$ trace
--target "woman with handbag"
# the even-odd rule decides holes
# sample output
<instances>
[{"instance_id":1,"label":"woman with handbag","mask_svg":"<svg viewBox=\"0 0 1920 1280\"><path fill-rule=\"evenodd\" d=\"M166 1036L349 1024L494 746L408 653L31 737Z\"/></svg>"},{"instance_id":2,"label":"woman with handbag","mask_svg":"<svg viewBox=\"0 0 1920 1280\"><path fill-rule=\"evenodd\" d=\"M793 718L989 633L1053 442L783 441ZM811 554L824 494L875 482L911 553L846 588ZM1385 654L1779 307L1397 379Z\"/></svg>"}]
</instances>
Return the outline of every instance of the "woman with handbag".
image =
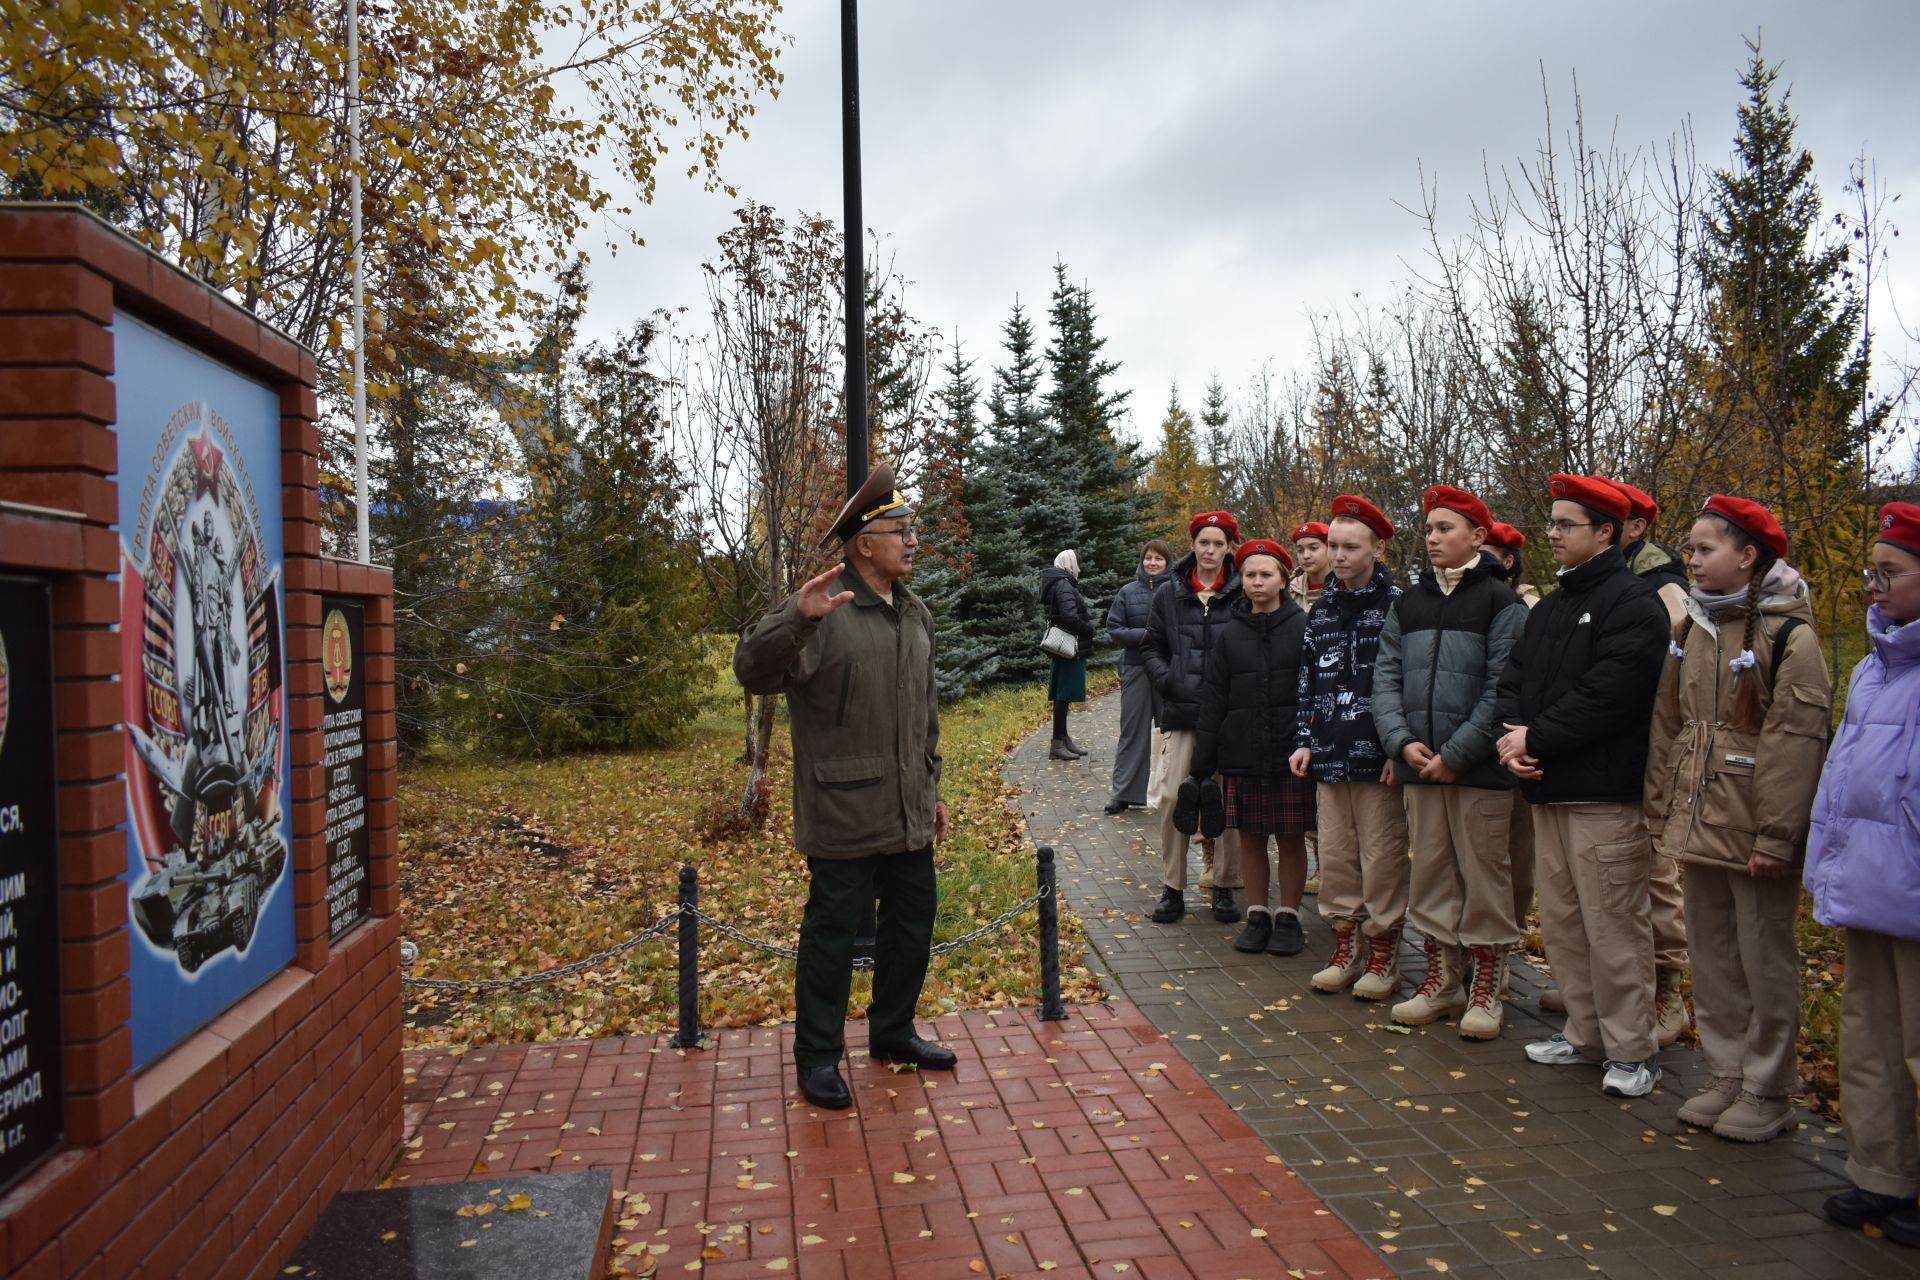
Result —
<instances>
[{"instance_id":1,"label":"woman with handbag","mask_svg":"<svg viewBox=\"0 0 1920 1280\"><path fill-rule=\"evenodd\" d=\"M1087 700L1087 654L1091 651L1094 634L1090 613L1078 585L1080 566L1076 552L1069 548L1058 553L1051 567L1042 571L1040 596L1049 631L1041 642L1052 660L1047 693L1053 707L1053 734L1050 759L1073 761L1088 754L1069 737L1067 722L1070 704ZM1064 637L1072 637L1072 652L1065 652Z\"/></svg>"}]
</instances>

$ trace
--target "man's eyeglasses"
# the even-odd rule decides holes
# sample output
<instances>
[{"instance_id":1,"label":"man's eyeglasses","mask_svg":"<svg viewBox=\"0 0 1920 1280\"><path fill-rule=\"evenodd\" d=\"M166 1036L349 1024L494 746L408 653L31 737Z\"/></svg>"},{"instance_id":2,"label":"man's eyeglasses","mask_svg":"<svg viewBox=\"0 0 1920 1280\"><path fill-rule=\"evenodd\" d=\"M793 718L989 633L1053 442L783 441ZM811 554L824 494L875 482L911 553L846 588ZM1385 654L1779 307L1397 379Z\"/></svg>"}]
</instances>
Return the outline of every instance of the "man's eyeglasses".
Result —
<instances>
[{"instance_id":1,"label":"man's eyeglasses","mask_svg":"<svg viewBox=\"0 0 1920 1280\"><path fill-rule=\"evenodd\" d=\"M1878 568L1869 568L1862 571L1863 586L1869 591L1884 593L1891 589L1892 582L1905 577L1920 575L1920 570L1890 573Z\"/></svg>"},{"instance_id":2,"label":"man's eyeglasses","mask_svg":"<svg viewBox=\"0 0 1920 1280\"><path fill-rule=\"evenodd\" d=\"M1577 528L1593 527L1593 522L1581 522L1558 519L1550 519L1545 522L1548 532L1559 532L1564 533Z\"/></svg>"},{"instance_id":3,"label":"man's eyeglasses","mask_svg":"<svg viewBox=\"0 0 1920 1280\"><path fill-rule=\"evenodd\" d=\"M916 525L908 525L902 527L890 529L867 529L863 533L878 535L896 535L901 537L904 544L918 543L920 533Z\"/></svg>"}]
</instances>

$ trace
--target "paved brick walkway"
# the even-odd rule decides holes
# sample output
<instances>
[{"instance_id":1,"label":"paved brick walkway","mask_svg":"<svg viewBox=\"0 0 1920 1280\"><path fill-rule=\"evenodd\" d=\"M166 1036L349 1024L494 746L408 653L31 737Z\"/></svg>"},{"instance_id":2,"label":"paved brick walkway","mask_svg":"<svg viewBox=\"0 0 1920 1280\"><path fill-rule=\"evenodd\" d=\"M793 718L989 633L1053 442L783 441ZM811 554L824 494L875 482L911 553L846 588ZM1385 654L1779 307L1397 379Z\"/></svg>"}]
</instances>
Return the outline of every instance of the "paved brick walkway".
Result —
<instances>
[{"instance_id":1,"label":"paved brick walkway","mask_svg":"<svg viewBox=\"0 0 1920 1280\"><path fill-rule=\"evenodd\" d=\"M1389 1270L1285 1165L1133 1004L1079 1006L1064 1023L1039 1023L1028 1009L941 1017L934 1031L961 1053L955 1073L891 1072L866 1061L863 1023L848 1027L856 1110L840 1114L807 1108L791 1086L791 1028L720 1032L712 1050L678 1053L661 1037L413 1051L407 1055L407 1145L392 1177L396 1183L476 1182L514 1174L608 1168L625 1203L614 1248L628 1275L698 1273L719 1280L786 1272L810 1279L1139 1276L1143 1278L1387 1277Z\"/></svg>"},{"instance_id":2,"label":"paved brick walkway","mask_svg":"<svg viewBox=\"0 0 1920 1280\"><path fill-rule=\"evenodd\" d=\"M1310 915L1307 953L1289 960L1240 955L1229 945L1238 928L1191 915L1182 926L1155 926L1146 913L1158 890L1157 819L1133 810L1117 819L1103 816L1117 728L1117 695L1075 714L1072 733L1093 755L1075 764L1049 762L1045 733L1024 741L1008 766L1035 838L1060 852L1062 885L1118 991L1137 1004L1315 1194L1374 1245L1399 1273L1523 1279L1600 1275L1630 1280L1706 1275L1808 1280L1920 1275L1920 1253L1837 1229L1817 1216L1821 1199L1844 1185L1840 1129L1808 1114L1795 1134L1757 1147L1731 1143L1680 1126L1673 1112L1706 1078L1698 1053L1682 1048L1661 1055L1667 1079L1650 1098L1627 1103L1603 1095L1591 1069L1539 1067L1524 1059L1522 1044L1558 1028L1539 1018L1533 984L1516 979L1508 1028L1496 1042L1462 1041L1451 1022L1392 1034L1383 1007L1313 992L1308 981L1332 947L1329 929ZM1416 975L1424 963L1411 947L1406 960Z\"/></svg>"}]
</instances>

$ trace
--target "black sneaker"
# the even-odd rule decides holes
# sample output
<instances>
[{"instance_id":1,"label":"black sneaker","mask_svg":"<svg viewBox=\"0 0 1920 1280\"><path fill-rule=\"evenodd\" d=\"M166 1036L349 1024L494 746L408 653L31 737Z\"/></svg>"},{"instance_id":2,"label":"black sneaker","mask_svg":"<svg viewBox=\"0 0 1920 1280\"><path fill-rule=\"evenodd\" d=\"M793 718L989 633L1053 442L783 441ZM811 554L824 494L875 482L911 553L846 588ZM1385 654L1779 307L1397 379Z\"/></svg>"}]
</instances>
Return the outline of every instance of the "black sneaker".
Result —
<instances>
[{"instance_id":1,"label":"black sneaker","mask_svg":"<svg viewBox=\"0 0 1920 1280\"><path fill-rule=\"evenodd\" d=\"M1187 836L1195 834L1199 828L1200 798L1200 780L1189 777L1181 783L1178 789L1172 815L1172 823L1176 831Z\"/></svg>"},{"instance_id":2,"label":"black sneaker","mask_svg":"<svg viewBox=\"0 0 1920 1280\"><path fill-rule=\"evenodd\" d=\"M1200 834L1210 839L1219 837L1224 832L1226 819L1221 789L1216 780L1209 778L1201 781L1199 788L1199 811L1198 820Z\"/></svg>"},{"instance_id":3,"label":"black sneaker","mask_svg":"<svg viewBox=\"0 0 1920 1280\"><path fill-rule=\"evenodd\" d=\"M1183 891L1165 886L1160 899L1153 909L1151 918L1156 923L1166 924L1180 921L1186 913L1187 907Z\"/></svg>"},{"instance_id":4,"label":"black sneaker","mask_svg":"<svg viewBox=\"0 0 1920 1280\"><path fill-rule=\"evenodd\" d=\"M1211 904L1214 917L1219 923L1232 923L1241 920L1241 913L1235 902L1233 889L1215 886L1211 894Z\"/></svg>"},{"instance_id":5,"label":"black sneaker","mask_svg":"<svg viewBox=\"0 0 1920 1280\"><path fill-rule=\"evenodd\" d=\"M1289 956L1298 954L1304 949L1304 931L1297 914L1290 912L1276 912L1267 951L1272 955Z\"/></svg>"},{"instance_id":6,"label":"black sneaker","mask_svg":"<svg viewBox=\"0 0 1920 1280\"><path fill-rule=\"evenodd\" d=\"M1246 953L1256 954L1265 952L1273 930L1273 921L1270 912L1249 908L1245 927L1233 944L1235 950Z\"/></svg>"}]
</instances>

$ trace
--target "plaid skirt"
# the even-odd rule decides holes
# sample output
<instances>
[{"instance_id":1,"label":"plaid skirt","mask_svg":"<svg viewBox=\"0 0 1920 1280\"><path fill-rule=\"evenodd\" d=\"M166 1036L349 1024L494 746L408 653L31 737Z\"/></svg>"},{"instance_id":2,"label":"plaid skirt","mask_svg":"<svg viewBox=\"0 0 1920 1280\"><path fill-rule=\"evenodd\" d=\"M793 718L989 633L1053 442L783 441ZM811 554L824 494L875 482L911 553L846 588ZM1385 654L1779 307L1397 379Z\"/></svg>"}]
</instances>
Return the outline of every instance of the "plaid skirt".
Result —
<instances>
[{"instance_id":1,"label":"plaid skirt","mask_svg":"<svg viewBox=\"0 0 1920 1280\"><path fill-rule=\"evenodd\" d=\"M1248 775L1226 775L1224 779L1224 799L1227 828L1262 836L1300 834L1317 828L1316 783L1310 778L1303 779L1287 773Z\"/></svg>"}]
</instances>

